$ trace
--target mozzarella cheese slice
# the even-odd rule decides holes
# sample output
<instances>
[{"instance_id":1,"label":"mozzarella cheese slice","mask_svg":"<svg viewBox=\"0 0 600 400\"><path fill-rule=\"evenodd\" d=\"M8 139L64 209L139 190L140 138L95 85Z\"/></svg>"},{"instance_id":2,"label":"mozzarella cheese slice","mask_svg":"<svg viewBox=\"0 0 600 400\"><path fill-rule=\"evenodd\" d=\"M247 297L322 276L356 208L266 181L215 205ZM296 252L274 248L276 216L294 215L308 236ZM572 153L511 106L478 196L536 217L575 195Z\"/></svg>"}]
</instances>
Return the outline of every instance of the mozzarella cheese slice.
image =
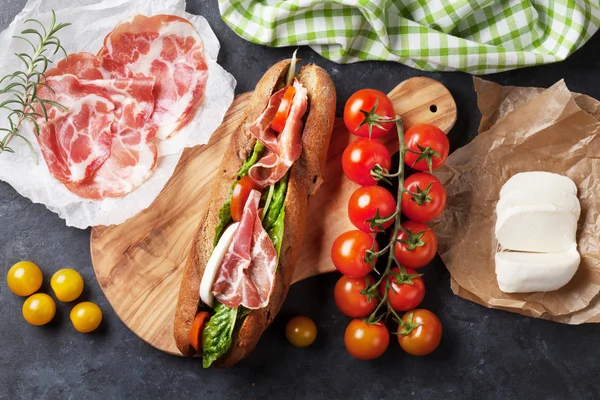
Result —
<instances>
[{"instance_id":1,"label":"mozzarella cheese slice","mask_svg":"<svg viewBox=\"0 0 600 400\"><path fill-rule=\"evenodd\" d=\"M200 286L200 297L203 303L213 308L214 296L212 293L212 287L218 271L221 265L222 261L226 254L228 249L232 243L233 237L240 223L237 222L230 225L223 233L212 253L206 265Z\"/></svg>"},{"instance_id":2,"label":"mozzarella cheese slice","mask_svg":"<svg viewBox=\"0 0 600 400\"><path fill-rule=\"evenodd\" d=\"M507 293L543 292L556 290L567 284L577 271L580 261L580 255L574 245L565 252L548 254L515 252L497 252L495 258L495 269L500 290Z\"/></svg>"},{"instance_id":3,"label":"mozzarella cheese slice","mask_svg":"<svg viewBox=\"0 0 600 400\"><path fill-rule=\"evenodd\" d=\"M569 178L565 176L553 173L540 171L535 171L533 172L527 172L519 173L511 177L503 186L500 192L500 198L513 192L519 193L541 191L546 191L550 190L567 192L576 195L577 193L577 189L575 183Z\"/></svg>"},{"instance_id":4,"label":"mozzarella cheese slice","mask_svg":"<svg viewBox=\"0 0 600 400\"><path fill-rule=\"evenodd\" d=\"M499 218L505 212L515 208L535 206L542 204L547 205L549 209L560 210L565 210L571 213L578 219L581 212L580 204L578 198L571 192L550 190L549 191L521 192L522 193L511 192L503 197L501 197L496 206L496 213Z\"/></svg>"},{"instance_id":5,"label":"mozzarella cheese slice","mask_svg":"<svg viewBox=\"0 0 600 400\"><path fill-rule=\"evenodd\" d=\"M513 206L498 216L495 231L496 237L502 249L508 250L547 253L558 253L567 251L571 246L575 244L578 215L564 208L559 208L551 204Z\"/></svg>"}]
</instances>

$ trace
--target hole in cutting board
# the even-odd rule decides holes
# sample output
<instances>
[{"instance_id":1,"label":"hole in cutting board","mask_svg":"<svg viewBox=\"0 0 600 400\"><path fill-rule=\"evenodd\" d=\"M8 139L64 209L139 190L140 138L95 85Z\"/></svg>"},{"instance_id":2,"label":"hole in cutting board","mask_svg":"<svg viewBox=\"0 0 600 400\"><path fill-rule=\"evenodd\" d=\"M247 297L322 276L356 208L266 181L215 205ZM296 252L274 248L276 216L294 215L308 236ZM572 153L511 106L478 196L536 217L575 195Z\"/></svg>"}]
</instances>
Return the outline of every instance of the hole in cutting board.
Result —
<instances>
[{"instance_id":1,"label":"hole in cutting board","mask_svg":"<svg viewBox=\"0 0 600 400\"><path fill-rule=\"evenodd\" d=\"M430 110L432 113L436 113L437 111L437 107L435 104L430 106Z\"/></svg>"}]
</instances>

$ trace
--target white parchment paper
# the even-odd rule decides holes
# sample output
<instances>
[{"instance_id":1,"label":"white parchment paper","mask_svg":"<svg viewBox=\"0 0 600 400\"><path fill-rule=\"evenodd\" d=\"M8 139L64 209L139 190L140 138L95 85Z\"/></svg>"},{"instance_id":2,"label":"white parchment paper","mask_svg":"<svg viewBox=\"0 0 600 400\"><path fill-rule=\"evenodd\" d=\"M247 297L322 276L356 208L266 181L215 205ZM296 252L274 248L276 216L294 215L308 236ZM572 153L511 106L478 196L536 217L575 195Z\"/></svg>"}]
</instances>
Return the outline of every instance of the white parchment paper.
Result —
<instances>
[{"instance_id":1,"label":"white parchment paper","mask_svg":"<svg viewBox=\"0 0 600 400\"><path fill-rule=\"evenodd\" d=\"M158 195L172 174L184 148L207 143L211 135L221 122L234 97L235 79L216 62L220 44L205 18L185 12L185 0L80 0L76 2L65 0L30 0L23 10L0 36L0 77L11 73L22 67L14 52L30 52L23 42L11 38L27 27L23 22L29 18L35 18L46 26L50 24L52 9L56 12L58 21L73 24L57 33L68 54L83 51L96 54L102 45L104 37L121 21L135 14L153 15L158 14L172 14L189 19L204 42L205 56L209 71L203 106L196 113L193 119L170 139L159 143L159 156L154 174L141 186L126 196L116 199L109 198L98 201L83 199L70 192L58 181L52 177L38 148L34 133L30 126L24 126L20 131L30 139L36 149L39 161L37 166L26 144L16 138L10 143L16 154L0 153L0 179L10 184L22 195L37 203L41 203L64 219L67 225L83 229L90 226L119 224L132 217L149 206ZM0 109L0 127L7 126L7 112ZM63 56L57 55L50 58L58 62ZM0 95L0 102L6 99Z\"/></svg>"}]
</instances>

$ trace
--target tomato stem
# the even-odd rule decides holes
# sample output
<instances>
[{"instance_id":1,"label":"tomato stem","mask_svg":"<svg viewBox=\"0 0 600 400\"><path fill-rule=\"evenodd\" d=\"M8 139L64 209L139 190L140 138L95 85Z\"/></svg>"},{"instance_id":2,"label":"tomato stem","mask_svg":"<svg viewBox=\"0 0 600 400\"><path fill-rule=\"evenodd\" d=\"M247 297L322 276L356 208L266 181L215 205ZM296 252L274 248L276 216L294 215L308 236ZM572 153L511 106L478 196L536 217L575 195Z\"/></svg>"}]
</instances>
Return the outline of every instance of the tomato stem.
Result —
<instances>
[{"instance_id":1,"label":"tomato stem","mask_svg":"<svg viewBox=\"0 0 600 400\"><path fill-rule=\"evenodd\" d=\"M386 316L393 314L395 318L401 321L399 316L389 302L388 294L390 287L390 281L389 276L394 262L398 265L402 274L406 274L406 270L397 260L393 248L398 241L398 234L403 229L401 225L401 200L403 193L407 191L404 186L404 164L406 152L408 150L404 141L404 131L401 117L397 116L393 121L396 123L399 145L399 163L398 172L394 174L384 174L388 176L398 177L397 202L394 214L396 218L392 235L390 241L381 251L371 253L379 256L388 253L388 258L386 264L385 270L381 275L375 286L379 288L385 279L385 289L381 301L373 312L366 321L368 323L376 323L382 318L377 316L385 303L387 309Z\"/></svg>"}]
</instances>

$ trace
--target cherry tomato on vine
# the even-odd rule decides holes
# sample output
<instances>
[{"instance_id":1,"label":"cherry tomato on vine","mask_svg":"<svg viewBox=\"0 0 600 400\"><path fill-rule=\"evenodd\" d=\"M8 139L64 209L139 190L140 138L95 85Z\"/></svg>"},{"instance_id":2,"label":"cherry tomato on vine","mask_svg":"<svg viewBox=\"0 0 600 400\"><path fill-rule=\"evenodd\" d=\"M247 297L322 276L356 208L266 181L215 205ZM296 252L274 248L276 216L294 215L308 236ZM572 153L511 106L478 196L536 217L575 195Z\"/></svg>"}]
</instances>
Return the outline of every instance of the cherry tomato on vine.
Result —
<instances>
[{"instance_id":1,"label":"cherry tomato on vine","mask_svg":"<svg viewBox=\"0 0 600 400\"><path fill-rule=\"evenodd\" d=\"M378 181L371 175L371 171L374 166L378 165L387 171L389 171L391 164L391 155L385 146L381 143L375 140L360 138L349 144L344 151L342 158L342 167L345 174L350 180L362 186L369 186L376 185Z\"/></svg>"},{"instance_id":2,"label":"cherry tomato on vine","mask_svg":"<svg viewBox=\"0 0 600 400\"><path fill-rule=\"evenodd\" d=\"M344 339L346 349L354 357L361 360L372 360L381 356L388 348L390 337L388 330L382 322L378 322L373 324L368 324L364 321L359 319L353 319L347 327L345 332Z\"/></svg>"},{"instance_id":3,"label":"cherry tomato on vine","mask_svg":"<svg viewBox=\"0 0 600 400\"><path fill-rule=\"evenodd\" d=\"M303 316L295 316L286 324L286 337L291 344L296 347L306 347L310 345L315 341L317 334L317 328L314 322L310 318Z\"/></svg>"},{"instance_id":4,"label":"cherry tomato on vine","mask_svg":"<svg viewBox=\"0 0 600 400\"><path fill-rule=\"evenodd\" d=\"M441 340L442 334L442 324L436 315L429 311L424 309L416 309L408 312L402 317L403 326L399 326L397 338L399 343L403 350L412 355L421 356L429 354L437 348Z\"/></svg>"},{"instance_id":5,"label":"cherry tomato on vine","mask_svg":"<svg viewBox=\"0 0 600 400\"><path fill-rule=\"evenodd\" d=\"M410 232L410 235L401 230L397 237L398 240L395 245L395 256L398 262L404 267L416 269L420 268L428 264L435 257L437 250L437 238L431 229L425 224L409 220L401 224L403 228Z\"/></svg>"},{"instance_id":6,"label":"cherry tomato on vine","mask_svg":"<svg viewBox=\"0 0 600 400\"><path fill-rule=\"evenodd\" d=\"M430 171L428 158L431 165L431 171L443 165L448 156L449 150L449 142L445 133L434 125L426 124L417 124L408 129L404 136L405 144L409 150L405 156L405 164L415 169L422 171ZM411 151L417 152L422 154L416 154Z\"/></svg>"},{"instance_id":7,"label":"cherry tomato on vine","mask_svg":"<svg viewBox=\"0 0 600 400\"><path fill-rule=\"evenodd\" d=\"M375 309L379 301L376 297L372 297L368 298L366 294L360 292L365 291L368 285L373 285L374 281L369 275L363 278L352 278L345 276L341 277L336 284L334 291L334 298L337 306L342 313L350 317L357 318L362 318L371 314Z\"/></svg>"},{"instance_id":8,"label":"cherry tomato on vine","mask_svg":"<svg viewBox=\"0 0 600 400\"><path fill-rule=\"evenodd\" d=\"M365 260L367 250L370 250L374 244L374 251L378 250L377 244L374 238L370 235L359 230L353 230L342 233L334 242L331 251L331 256L334 266L343 274L352 278L364 278L372 269L371 265Z\"/></svg>"},{"instance_id":9,"label":"cherry tomato on vine","mask_svg":"<svg viewBox=\"0 0 600 400\"><path fill-rule=\"evenodd\" d=\"M383 228L379 227L375 227L375 229L371 229L371 223L366 220L374 218L377 212L381 218L387 217L393 214L396 209L396 202L392 194L386 189L380 186L368 186L359 188L351 195L348 205L348 215L350 220L355 227L367 233L378 232L385 230L394 222L395 217L381 224Z\"/></svg>"},{"instance_id":10,"label":"cherry tomato on vine","mask_svg":"<svg viewBox=\"0 0 600 400\"><path fill-rule=\"evenodd\" d=\"M361 125L365 119L365 114L360 111L364 111L370 114L369 118L377 118L375 114L379 117L386 117L392 120L395 116L394 107L392 101L383 93L377 90L371 89L361 89L353 94L345 104L343 117L345 125L351 133L362 137L379 138L385 136L395 123L385 123L381 122L377 123L381 128L373 124L370 136L368 124ZM378 106L374 109L376 102Z\"/></svg>"},{"instance_id":11,"label":"cherry tomato on vine","mask_svg":"<svg viewBox=\"0 0 600 400\"><path fill-rule=\"evenodd\" d=\"M389 283L388 294L388 300L392 308L397 311L408 311L418 306L424 298L425 292L425 287L422 279L415 270L409 268L405 268L406 272L404 275L397 266L391 270L388 279ZM382 297L386 289L386 282L382 281L380 291Z\"/></svg>"},{"instance_id":12,"label":"cherry tomato on vine","mask_svg":"<svg viewBox=\"0 0 600 400\"><path fill-rule=\"evenodd\" d=\"M430 174L420 172L412 175L405 179L404 184L405 188L414 194L405 192L402 196L401 204L403 213L410 219L414 221L423 223L431 221L440 215L444 210L446 203L446 192L442 184L437 178Z\"/></svg>"},{"instance_id":13,"label":"cherry tomato on vine","mask_svg":"<svg viewBox=\"0 0 600 400\"><path fill-rule=\"evenodd\" d=\"M238 223L241 219L242 215L245 204L250 194L253 189L261 191L261 188L247 175L239 180L236 184L233 191L230 206L230 211L232 219Z\"/></svg>"}]
</instances>

